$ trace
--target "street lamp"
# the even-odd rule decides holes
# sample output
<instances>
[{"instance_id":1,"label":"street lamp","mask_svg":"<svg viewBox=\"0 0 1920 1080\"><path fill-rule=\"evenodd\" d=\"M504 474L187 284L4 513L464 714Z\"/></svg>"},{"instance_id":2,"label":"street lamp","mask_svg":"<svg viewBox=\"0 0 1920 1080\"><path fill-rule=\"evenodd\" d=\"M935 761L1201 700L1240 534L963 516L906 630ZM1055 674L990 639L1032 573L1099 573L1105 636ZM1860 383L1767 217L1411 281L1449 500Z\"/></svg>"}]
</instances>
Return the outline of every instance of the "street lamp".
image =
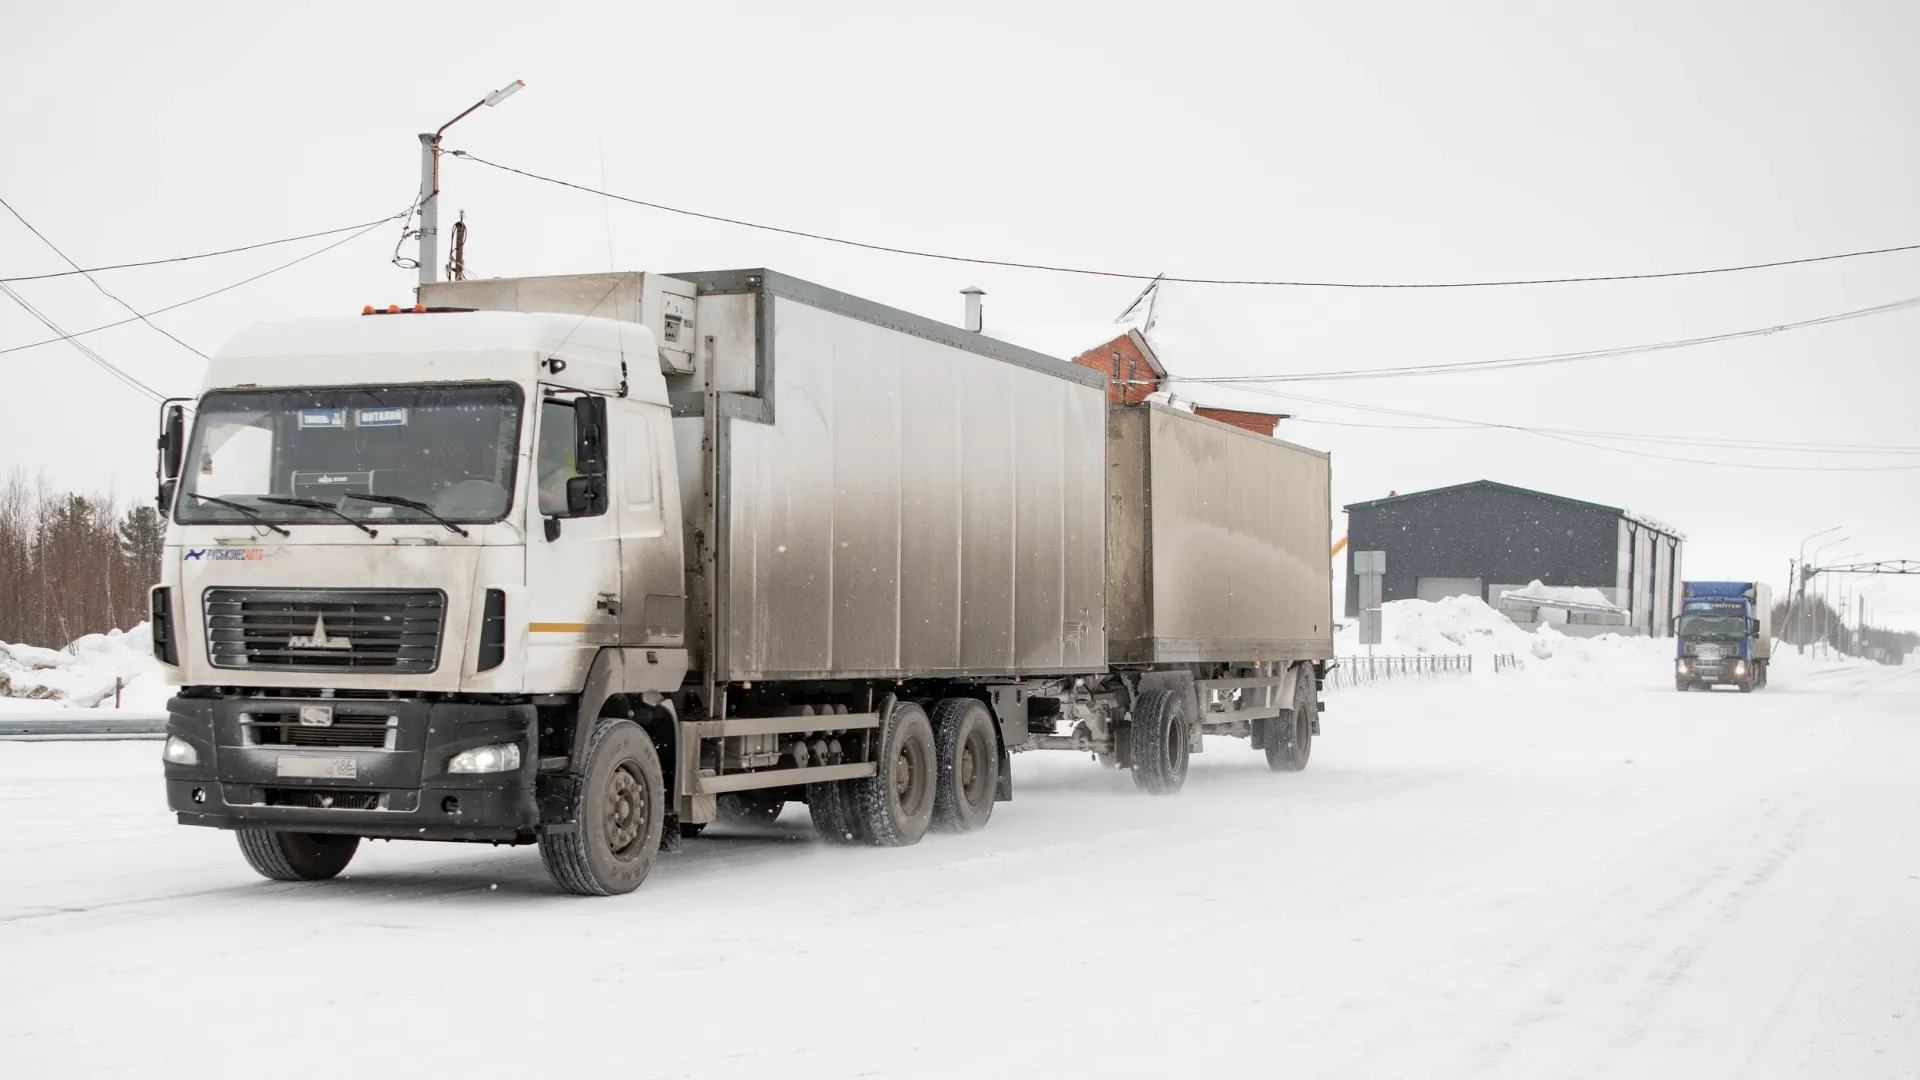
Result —
<instances>
[{"instance_id":1,"label":"street lamp","mask_svg":"<svg viewBox=\"0 0 1920 1080\"><path fill-rule=\"evenodd\" d=\"M1812 540L1839 530L1845 526L1835 526L1810 535L1800 542L1798 564L1799 580L1791 584L1795 587L1799 598L1799 626L1795 634L1798 653L1805 654L1805 634L1807 619L1805 600L1807 575L1806 544ZM1790 606L1793 599L1790 595Z\"/></svg>"},{"instance_id":2,"label":"street lamp","mask_svg":"<svg viewBox=\"0 0 1920 1080\"><path fill-rule=\"evenodd\" d=\"M432 284L437 278L437 223L438 161L441 138L445 130L482 106L495 107L525 86L522 80L515 81L491 93L450 120L431 134L423 133L418 136L422 148L420 202L421 225L419 232L419 281L421 285Z\"/></svg>"},{"instance_id":3,"label":"street lamp","mask_svg":"<svg viewBox=\"0 0 1920 1080\"><path fill-rule=\"evenodd\" d=\"M1816 631L1823 646L1823 654L1830 653L1830 649L1824 646L1831 632L1831 616L1828 610L1833 591L1831 581L1824 579L1817 583L1817 594L1822 602L1821 607L1816 623ZM1849 541L1851 536L1844 536L1815 547L1814 563L1821 563L1821 552L1833 546ZM1836 562L1857 556L1860 553L1851 553L1836 557Z\"/></svg>"}]
</instances>

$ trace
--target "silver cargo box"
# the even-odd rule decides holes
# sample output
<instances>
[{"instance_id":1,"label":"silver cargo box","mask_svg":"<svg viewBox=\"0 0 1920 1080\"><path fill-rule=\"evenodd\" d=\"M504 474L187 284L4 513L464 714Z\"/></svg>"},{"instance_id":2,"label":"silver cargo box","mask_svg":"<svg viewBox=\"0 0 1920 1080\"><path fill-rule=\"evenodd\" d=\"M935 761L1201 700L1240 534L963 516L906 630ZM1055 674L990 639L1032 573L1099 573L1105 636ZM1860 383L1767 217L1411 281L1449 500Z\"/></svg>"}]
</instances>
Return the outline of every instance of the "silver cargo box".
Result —
<instances>
[{"instance_id":1,"label":"silver cargo box","mask_svg":"<svg viewBox=\"0 0 1920 1080\"><path fill-rule=\"evenodd\" d=\"M1320 659L1332 656L1330 463L1328 455L1156 404L1114 407L1108 417L1109 660L1115 664L1158 664L1219 661Z\"/></svg>"}]
</instances>

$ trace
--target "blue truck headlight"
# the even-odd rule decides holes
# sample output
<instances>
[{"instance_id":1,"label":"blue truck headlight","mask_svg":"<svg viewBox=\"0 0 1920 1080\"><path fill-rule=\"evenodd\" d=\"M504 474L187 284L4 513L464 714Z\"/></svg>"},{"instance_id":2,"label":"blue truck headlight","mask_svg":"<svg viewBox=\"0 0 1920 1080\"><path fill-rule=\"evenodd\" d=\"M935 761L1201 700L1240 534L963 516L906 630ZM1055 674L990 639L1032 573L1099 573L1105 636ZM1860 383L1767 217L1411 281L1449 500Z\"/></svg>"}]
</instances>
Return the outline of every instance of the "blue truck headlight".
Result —
<instances>
[{"instance_id":1,"label":"blue truck headlight","mask_svg":"<svg viewBox=\"0 0 1920 1080\"><path fill-rule=\"evenodd\" d=\"M1679 674L1686 674L1689 670L1689 666L1687 661L1682 659L1677 662L1677 669Z\"/></svg>"},{"instance_id":2,"label":"blue truck headlight","mask_svg":"<svg viewBox=\"0 0 1920 1080\"><path fill-rule=\"evenodd\" d=\"M518 770L522 761L521 750L517 744L496 744L471 748L455 755L448 761L447 772L459 774L484 774Z\"/></svg>"},{"instance_id":3,"label":"blue truck headlight","mask_svg":"<svg viewBox=\"0 0 1920 1080\"><path fill-rule=\"evenodd\" d=\"M1747 663L1743 660L1735 663L1734 672L1737 675L1744 675L1747 671Z\"/></svg>"}]
</instances>

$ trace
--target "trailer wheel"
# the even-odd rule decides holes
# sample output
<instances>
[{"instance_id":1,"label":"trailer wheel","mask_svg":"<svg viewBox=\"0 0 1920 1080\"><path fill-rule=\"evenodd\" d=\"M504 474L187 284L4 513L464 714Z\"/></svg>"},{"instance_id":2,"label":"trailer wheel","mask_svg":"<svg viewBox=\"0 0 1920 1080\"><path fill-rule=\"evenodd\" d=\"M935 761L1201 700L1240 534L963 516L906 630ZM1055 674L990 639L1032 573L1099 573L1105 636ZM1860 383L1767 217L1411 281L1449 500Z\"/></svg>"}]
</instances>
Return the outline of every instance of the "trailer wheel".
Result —
<instances>
[{"instance_id":1,"label":"trailer wheel","mask_svg":"<svg viewBox=\"0 0 1920 1080\"><path fill-rule=\"evenodd\" d=\"M925 713L916 703L899 702L886 714L879 737L878 770L874 776L850 781L853 820L863 841L878 846L906 846L919 842L932 822L937 784L936 752L932 726Z\"/></svg>"},{"instance_id":2,"label":"trailer wheel","mask_svg":"<svg viewBox=\"0 0 1920 1080\"><path fill-rule=\"evenodd\" d=\"M1189 762L1189 726L1185 711L1185 694L1179 691L1159 690L1141 694L1134 713L1130 743L1132 774L1135 784L1140 790L1156 794L1173 794L1180 790L1187 775Z\"/></svg>"},{"instance_id":3,"label":"trailer wheel","mask_svg":"<svg viewBox=\"0 0 1920 1080\"><path fill-rule=\"evenodd\" d=\"M1310 673L1304 673L1298 678L1291 721L1268 720L1262 744L1270 770L1296 772L1306 769L1311 753L1314 721L1317 714L1317 693Z\"/></svg>"},{"instance_id":4,"label":"trailer wheel","mask_svg":"<svg viewBox=\"0 0 1920 1080\"><path fill-rule=\"evenodd\" d=\"M806 802L813 825L822 838L831 843L844 845L864 842L853 813L849 781L831 781L806 785Z\"/></svg>"},{"instance_id":5,"label":"trailer wheel","mask_svg":"<svg viewBox=\"0 0 1920 1080\"><path fill-rule=\"evenodd\" d=\"M733 825L760 826L770 826L780 817L786 801L758 792L722 794L717 801L716 820Z\"/></svg>"},{"instance_id":6,"label":"trailer wheel","mask_svg":"<svg viewBox=\"0 0 1920 1080\"><path fill-rule=\"evenodd\" d=\"M575 778L570 804L577 826L572 832L543 834L539 849L550 876L563 890L580 895L615 895L633 891L645 880L657 858L666 821L662 775L657 753L647 732L631 721L609 717L600 719L590 735L585 752L585 766Z\"/></svg>"},{"instance_id":7,"label":"trailer wheel","mask_svg":"<svg viewBox=\"0 0 1920 1080\"><path fill-rule=\"evenodd\" d=\"M244 857L251 868L264 877L280 881L315 881L333 878L343 871L356 853L361 838L352 836L277 831L259 828L236 829L238 843Z\"/></svg>"},{"instance_id":8,"label":"trailer wheel","mask_svg":"<svg viewBox=\"0 0 1920 1080\"><path fill-rule=\"evenodd\" d=\"M933 822L942 831L966 832L984 828L992 814L999 781L1000 756L991 713L983 702L970 698L950 698L937 703L932 715L938 771Z\"/></svg>"}]
</instances>

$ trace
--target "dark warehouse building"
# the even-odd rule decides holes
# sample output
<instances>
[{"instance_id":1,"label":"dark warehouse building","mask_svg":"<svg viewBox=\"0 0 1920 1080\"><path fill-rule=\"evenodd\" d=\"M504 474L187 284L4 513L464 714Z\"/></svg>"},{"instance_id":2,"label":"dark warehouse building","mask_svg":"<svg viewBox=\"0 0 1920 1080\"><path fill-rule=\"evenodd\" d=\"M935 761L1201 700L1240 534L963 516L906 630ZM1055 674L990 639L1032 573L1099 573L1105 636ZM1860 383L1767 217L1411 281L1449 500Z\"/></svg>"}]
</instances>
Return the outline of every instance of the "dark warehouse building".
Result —
<instances>
[{"instance_id":1,"label":"dark warehouse building","mask_svg":"<svg viewBox=\"0 0 1920 1080\"><path fill-rule=\"evenodd\" d=\"M1384 551L1386 571L1382 584L1382 600L1437 599L1454 595L1475 595L1497 608L1502 591L1522 588L1535 579L1551 586L1583 586L1600 589L1614 604L1629 611L1629 622L1639 633L1667 637L1678 602L1683 536L1671 527L1617 508L1483 480L1348 505L1348 551ZM1345 605L1349 617L1358 614L1358 581L1348 564Z\"/></svg>"}]
</instances>

